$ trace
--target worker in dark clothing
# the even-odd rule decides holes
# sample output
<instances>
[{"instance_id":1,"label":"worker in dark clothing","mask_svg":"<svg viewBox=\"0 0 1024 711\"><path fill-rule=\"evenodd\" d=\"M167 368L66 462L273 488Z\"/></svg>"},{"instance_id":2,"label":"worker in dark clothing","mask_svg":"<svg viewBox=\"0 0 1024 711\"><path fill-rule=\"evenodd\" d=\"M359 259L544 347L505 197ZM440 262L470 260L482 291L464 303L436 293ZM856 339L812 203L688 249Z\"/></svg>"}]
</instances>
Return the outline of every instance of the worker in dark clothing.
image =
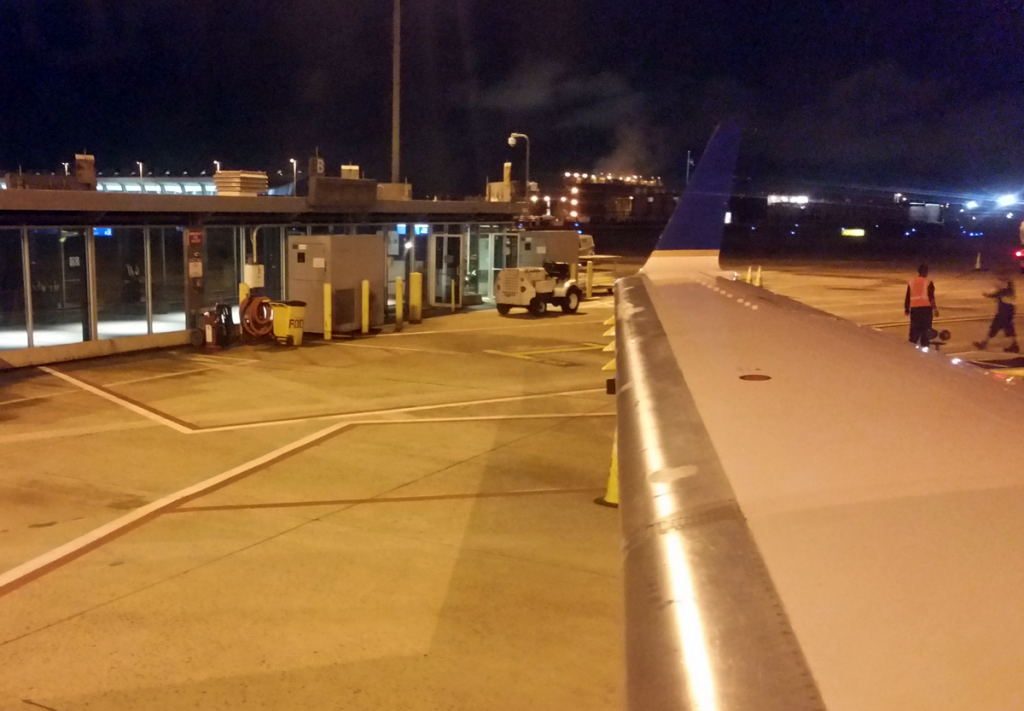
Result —
<instances>
[{"instance_id":1,"label":"worker in dark clothing","mask_svg":"<svg viewBox=\"0 0 1024 711\"><path fill-rule=\"evenodd\" d=\"M929 347L929 333L932 328L933 316L938 316L939 312L935 300L935 291L933 282L927 278L928 268L925 263L918 266L918 276L909 282L905 299L905 313L910 315L909 341L923 347Z\"/></svg>"},{"instance_id":2,"label":"worker in dark clothing","mask_svg":"<svg viewBox=\"0 0 1024 711\"><path fill-rule=\"evenodd\" d=\"M1019 353L1020 349L1017 341L1014 323L1015 311L1015 287L1012 279L1004 274L1005 282L993 292L984 294L985 297L997 299L997 312L991 324L987 337L973 344L979 350L986 350L989 340L1002 331L1011 339L1011 344L1005 348L1005 352L1014 353Z\"/></svg>"}]
</instances>

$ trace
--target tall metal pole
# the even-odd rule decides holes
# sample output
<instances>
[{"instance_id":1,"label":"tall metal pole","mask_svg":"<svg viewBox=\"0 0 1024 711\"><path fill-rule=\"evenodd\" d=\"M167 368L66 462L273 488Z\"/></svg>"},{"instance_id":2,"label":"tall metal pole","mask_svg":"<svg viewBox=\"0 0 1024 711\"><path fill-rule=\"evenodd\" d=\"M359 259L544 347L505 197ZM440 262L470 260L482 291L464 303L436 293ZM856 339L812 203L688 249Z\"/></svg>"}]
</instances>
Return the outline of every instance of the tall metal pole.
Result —
<instances>
[{"instance_id":1,"label":"tall metal pole","mask_svg":"<svg viewBox=\"0 0 1024 711\"><path fill-rule=\"evenodd\" d=\"M399 167L400 163L400 49L401 43L400 20L400 0L394 0L393 19L393 81L392 104L392 136L391 167L391 183L398 183L400 179Z\"/></svg>"}]
</instances>

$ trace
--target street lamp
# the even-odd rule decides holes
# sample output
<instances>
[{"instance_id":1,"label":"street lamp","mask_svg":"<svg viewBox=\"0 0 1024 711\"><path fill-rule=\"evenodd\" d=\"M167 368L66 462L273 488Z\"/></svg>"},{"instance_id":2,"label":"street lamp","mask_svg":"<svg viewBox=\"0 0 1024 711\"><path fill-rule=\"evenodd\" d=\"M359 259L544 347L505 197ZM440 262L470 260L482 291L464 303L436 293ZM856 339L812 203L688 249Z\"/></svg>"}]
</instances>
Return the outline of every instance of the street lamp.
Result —
<instances>
[{"instance_id":1,"label":"street lamp","mask_svg":"<svg viewBox=\"0 0 1024 711\"><path fill-rule=\"evenodd\" d=\"M214 160L213 163L215 167L215 173L219 173L221 170L221 165L220 161Z\"/></svg>"},{"instance_id":2,"label":"street lamp","mask_svg":"<svg viewBox=\"0 0 1024 711\"><path fill-rule=\"evenodd\" d=\"M138 167L139 171L139 175L141 179L143 176L143 163L138 161L137 162Z\"/></svg>"},{"instance_id":3,"label":"street lamp","mask_svg":"<svg viewBox=\"0 0 1024 711\"><path fill-rule=\"evenodd\" d=\"M62 164L64 168L65 172L65 175L68 176L69 174L69 163L67 162L63 162Z\"/></svg>"},{"instance_id":4,"label":"street lamp","mask_svg":"<svg viewBox=\"0 0 1024 711\"><path fill-rule=\"evenodd\" d=\"M508 140L508 144L513 147L517 144L517 139L522 138L526 143L526 155L525 172L526 194L528 194L530 190L529 172L530 154L529 139L527 135L520 133L512 133Z\"/></svg>"},{"instance_id":5,"label":"street lamp","mask_svg":"<svg viewBox=\"0 0 1024 711\"><path fill-rule=\"evenodd\" d=\"M293 191L292 196L297 195L297 159L289 159L293 169Z\"/></svg>"}]
</instances>

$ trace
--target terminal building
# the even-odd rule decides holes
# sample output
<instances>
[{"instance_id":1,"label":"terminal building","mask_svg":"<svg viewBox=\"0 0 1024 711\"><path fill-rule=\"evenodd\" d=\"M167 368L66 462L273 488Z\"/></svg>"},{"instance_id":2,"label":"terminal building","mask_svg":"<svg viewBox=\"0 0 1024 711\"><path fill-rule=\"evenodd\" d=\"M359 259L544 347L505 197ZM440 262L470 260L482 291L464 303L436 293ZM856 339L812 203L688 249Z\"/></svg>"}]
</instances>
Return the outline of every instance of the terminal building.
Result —
<instances>
[{"instance_id":1,"label":"terminal building","mask_svg":"<svg viewBox=\"0 0 1024 711\"><path fill-rule=\"evenodd\" d=\"M478 200L429 201L408 199L408 192L369 180L326 176L320 159L312 161L307 195L299 197L259 194L219 195L212 179L96 178L87 157L80 157L75 176L7 176L0 192L0 369L187 343L201 311L219 304L237 307L246 264L262 264L264 285L259 292L275 301L289 299L288 251L304 246L302 237L327 236L332 240L357 235L379 239L379 258L369 265L376 288L372 296L385 316L394 303L396 277L422 273L423 305L455 308L492 298L495 277L514 249L521 203ZM317 333L316 323L306 329Z\"/></svg>"}]
</instances>

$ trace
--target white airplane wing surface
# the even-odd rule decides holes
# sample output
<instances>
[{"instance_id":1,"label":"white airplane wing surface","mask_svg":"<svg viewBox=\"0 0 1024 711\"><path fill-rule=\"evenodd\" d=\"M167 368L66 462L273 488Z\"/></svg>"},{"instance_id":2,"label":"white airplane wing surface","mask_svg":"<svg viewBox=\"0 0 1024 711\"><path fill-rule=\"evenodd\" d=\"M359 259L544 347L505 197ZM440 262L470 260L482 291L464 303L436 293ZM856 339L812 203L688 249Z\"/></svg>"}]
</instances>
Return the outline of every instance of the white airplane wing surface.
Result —
<instances>
[{"instance_id":1,"label":"white airplane wing surface","mask_svg":"<svg viewBox=\"0 0 1024 711\"><path fill-rule=\"evenodd\" d=\"M619 469L626 589L627 702L630 709L895 711L1024 710L1024 390L943 354L922 350L728 277L718 269L717 254L739 137L739 126L727 122L716 131L654 254L639 274L616 285L616 337Z\"/></svg>"}]
</instances>

